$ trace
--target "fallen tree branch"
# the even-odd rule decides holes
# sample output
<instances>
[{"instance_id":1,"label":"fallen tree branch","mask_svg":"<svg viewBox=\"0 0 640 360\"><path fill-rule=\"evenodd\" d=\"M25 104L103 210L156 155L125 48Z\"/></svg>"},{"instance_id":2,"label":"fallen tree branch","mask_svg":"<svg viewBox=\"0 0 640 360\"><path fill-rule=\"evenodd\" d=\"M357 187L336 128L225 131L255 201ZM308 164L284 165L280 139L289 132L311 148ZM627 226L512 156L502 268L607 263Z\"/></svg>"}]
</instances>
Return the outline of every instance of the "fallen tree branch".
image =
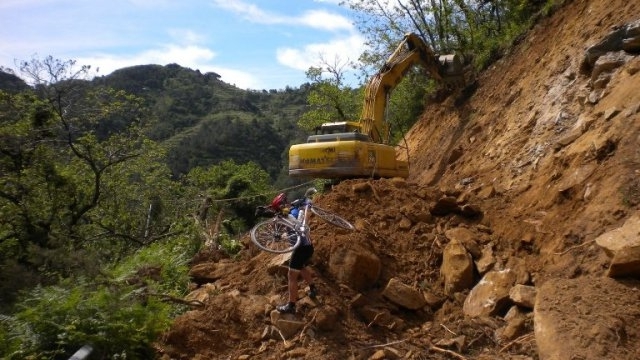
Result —
<instances>
[{"instance_id":1,"label":"fallen tree branch","mask_svg":"<svg viewBox=\"0 0 640 360\"><path fill-rule=\"evenodd\" d=\"M448 328L443 324L440 324L444 329L455 336L457 336L457 334Z\"/></svg>"},{"instance_id":2,"label":"fallen tree branch","mask_svg":"<svg viewBox=\"0 0 640 360\"><path fill-rule=\"evenodd\" d=\"M525 341L534 336L534 333L529 333L524 335L523 335L510 342L500 349L499 352L500 353L517 343L520 343Z\"/></svg>"},{"instance_id":3,"label":"fallen tree branch","mask_svg":"<svg viewBox=\"0 0 640 360\"><path fill-rule=\"evenodd\" d=\"M368 328L372 326L376 321L383 313L384 312L380 312L376 314L376 315L373 319L367 326Z\"/></svg>"},{"instance_id":4,"label":"fallen tree branch","mask_svg":"<svg viewBox=\"0 0 640 360\"><path fill-rule=\"evenodd\" d=\"M153 296L155 296L161 298L161 301L168 302L172 302L181 304L196 308L204 307L204 303L198 300L187 300L169 295L165 294L153 293L146 293L146 295Z\"/></svg>"},{"instance_id":5,"label":"fallen tree branch","mask_svg":"<svg viewBox=\"0 0 640 360\"><path fill-rule=\"evenodd\" d=\"M591 240L575 246L573 246L562 252L557 253L559 252L553 253L556 255L563 255L575 249L582 247L595 241L596 240Z\"/></svg>"},{"instance_id":6,"label":"fallen tree branch","mask_svg":"<svg viewBox=\"0 0 640 360\"><path fill-rule=\"evenodd\" d=\"M461 360L468 360L463 356L453 351L441 348L436 346L432 344L429 345L429 350L449 355Z\"/></svg>"},{"instance_id":7,"label":"fallen tree branch","mask_svg":"<svg viewBox=\"0 0 640 360\"><path fill-rule=\"evenodd\" d=\"M400 340L387 343L383 344L373 345L362 348L360 349L368 349L375 348L384 347L401 343L402 343L408 340L405 339L404 340Z\"/></svg>"}]
</instances>

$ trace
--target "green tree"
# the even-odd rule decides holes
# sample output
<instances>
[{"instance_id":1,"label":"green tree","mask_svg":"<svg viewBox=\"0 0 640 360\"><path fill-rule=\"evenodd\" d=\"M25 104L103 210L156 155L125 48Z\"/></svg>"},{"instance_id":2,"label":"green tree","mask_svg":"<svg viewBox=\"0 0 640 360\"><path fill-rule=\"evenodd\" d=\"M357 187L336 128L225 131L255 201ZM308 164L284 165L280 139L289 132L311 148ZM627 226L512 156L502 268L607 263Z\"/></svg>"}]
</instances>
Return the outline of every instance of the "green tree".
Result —
<instances>
[{"instance_id":1,"label":"green tree","mask_svg":"<svg viewBox=\"0 0 640 360\"><path fill-rule=\"evenodd\" d=\"M496 60L511 43L527 30L535 19L537 13L550 3L557 3L557 0L503 0L481 1L447 0L438 1L432 0L400 0L396 2L385 3L378 0L346 0L344 4L356 12L355 21L356 25L366 38L367 50L360 59L365 66L378 63L384 59L383 54L407 32L417 32L435 52L441 54L456 52L464 54L473 54L476 67L484 67Z\"/></svg>"},{"instance_id":2,"label":"green tree","mask_svg":"<svg viewBox=\"0 0 640 360\"><path fill-rule=\"evenodd\" d=\"M236 164L232 159L207 168L197 167L191 170L184 180L185 186L193 193L187 194L189 198L198 198L202 199L203 204L207 204L208 217L223 211L225 218L230 220L235 231L244 231L255 222L255 207L264 204L273 193L269 175L255 163Z\"/></svg>"},{"instance_id":3,"label":"green tree","mask_svg":"<svg viewBox=\"0 0 640 360\"><path fill-rule=\"evenodd\" d=\"M361 112L362 96L362 91L352 89L344 84L345 68L338 63L331 65L324 61L324 66L320 67L312 67L307 70L306 75L311 82L309 93L307 97L308 110L302 114L297 124L304 130L311 131L323 123L327 122L350 121L357 121Z\"/></svg>"},{"instance_id":4,"label":"green tree","mask_svg":"<svg viewBox=\"0 0 640 360\"><path fill-rule=\"evenodd\" d=\"M82 269L89 272L96 271L104 254L111 255L134 245L145 243L143 227L139 225L135 232L132 225L141 223L153 198L143 198L142 194L148 195L168 189L161 178L144 177L143 174L156 173L161 156L155 144L143 136L145 113L138 99L123 92L101 87L89 89L81 78L88 68L73 70L74 62L63 62L50 58L22 63L23 73L30 75L35 90L12 95L3 92L0 97L0 136L3 140L0 146L0 216L0 265L3 271L0 280L3 300L15 293L16 289L29 284L28 280L48 282ZM129 179L146 179L145 191L123 191L122 178ZM132 207L135 202L139 210Z\"/></svg>"}]
</instances>

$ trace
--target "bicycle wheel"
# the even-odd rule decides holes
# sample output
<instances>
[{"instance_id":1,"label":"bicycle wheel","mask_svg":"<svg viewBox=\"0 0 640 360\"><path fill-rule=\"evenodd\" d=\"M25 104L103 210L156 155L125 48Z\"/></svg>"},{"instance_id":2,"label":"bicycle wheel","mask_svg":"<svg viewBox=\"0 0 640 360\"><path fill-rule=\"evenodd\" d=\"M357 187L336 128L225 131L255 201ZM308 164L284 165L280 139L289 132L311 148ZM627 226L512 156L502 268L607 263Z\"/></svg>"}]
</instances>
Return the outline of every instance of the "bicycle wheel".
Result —
<instances>
[{"instance_id":1,"label":"bicycle wheel","mask_svg":"<svg viewBox=\"0 0 640 360\"><path fill-rule=\"evenodd\" d=\"M275 253L282 253L291 252L300 245L301 237L292 224L283 219L277 218L273 218L256 224L251 230L251 239L256 246L265 251Z\"/></svg>"},{"instance_id":2,"label":"bicycle wheel","mask_svg":"<svg viewBox=\"0 0 640 360\"><path fill-rule=\"evenodd\" d=\"M335 226L348 230L353 230L356 228L352 224L343 218L331 212L321 208L312 205L311 210L312 212L320 217L325 221Z\"/></svg>"}]
</instances>

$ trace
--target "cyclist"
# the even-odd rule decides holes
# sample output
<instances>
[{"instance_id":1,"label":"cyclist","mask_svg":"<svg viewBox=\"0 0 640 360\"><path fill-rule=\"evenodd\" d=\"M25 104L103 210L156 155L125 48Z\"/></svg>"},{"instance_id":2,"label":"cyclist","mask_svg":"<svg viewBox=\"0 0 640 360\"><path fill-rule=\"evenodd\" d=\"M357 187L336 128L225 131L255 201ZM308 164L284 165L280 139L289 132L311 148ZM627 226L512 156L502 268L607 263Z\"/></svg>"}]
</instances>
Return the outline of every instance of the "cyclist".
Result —
<instances>
[{"instance_id":1,"label":"cyclist","mask_svg":"<svg viewBox=\"0 0 640 360\"><path fill-rule=\"evenodd\" d=\"M289 264L288 279L288 303L277 306L276 310L281 313L296 313L296 302L298 299L298 282L300 275L309 286L308 296L314 300L317 295L317 290L314 283L312 272L307 266L314 252L314 247L310 237L309 228L301 229L303 234L300 245L292 252ZM308 199L306 198L294 200L291 204L287 204L287 195L284 193L280 193L271 201L270 208L275 211L278 211L288 216L288 218L295 221L302 226L302 220L307 218L309 214L305 214L304 208Z\"/></svg>"}]
</instances>

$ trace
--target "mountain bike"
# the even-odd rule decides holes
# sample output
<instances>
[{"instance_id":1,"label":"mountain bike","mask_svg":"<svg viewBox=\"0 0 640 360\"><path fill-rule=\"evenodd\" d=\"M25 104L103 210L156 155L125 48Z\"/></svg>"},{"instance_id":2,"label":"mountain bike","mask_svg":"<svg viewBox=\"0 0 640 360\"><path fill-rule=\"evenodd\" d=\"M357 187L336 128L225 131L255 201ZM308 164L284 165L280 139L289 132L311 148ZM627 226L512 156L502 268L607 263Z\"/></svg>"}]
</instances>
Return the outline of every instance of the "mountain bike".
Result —
<instances>
[{"instance_id":1,"label":"mountain bike","mask_svg":"<svg viewBox=\"0 0 640 360\"><path fill-rule=\"evenodd\" d=\"M307 225L307 215L309 211L332 225L348 230L352 231L356 228L348 221L332 212L313 205L311 196L317 192L316 188L311 188L306 191L303 199L296 200L290 204L300 209L299 220L295 220L291 217L273 209L266 207L260 207L263 212L273 213L272 218L260 222L253 227L250 232L252 242L260 249L268 252L277 253L285 253L290 252L297 248L300 244L303 236L309 236L309 229Z\"/></svg>"}]
</instances>

